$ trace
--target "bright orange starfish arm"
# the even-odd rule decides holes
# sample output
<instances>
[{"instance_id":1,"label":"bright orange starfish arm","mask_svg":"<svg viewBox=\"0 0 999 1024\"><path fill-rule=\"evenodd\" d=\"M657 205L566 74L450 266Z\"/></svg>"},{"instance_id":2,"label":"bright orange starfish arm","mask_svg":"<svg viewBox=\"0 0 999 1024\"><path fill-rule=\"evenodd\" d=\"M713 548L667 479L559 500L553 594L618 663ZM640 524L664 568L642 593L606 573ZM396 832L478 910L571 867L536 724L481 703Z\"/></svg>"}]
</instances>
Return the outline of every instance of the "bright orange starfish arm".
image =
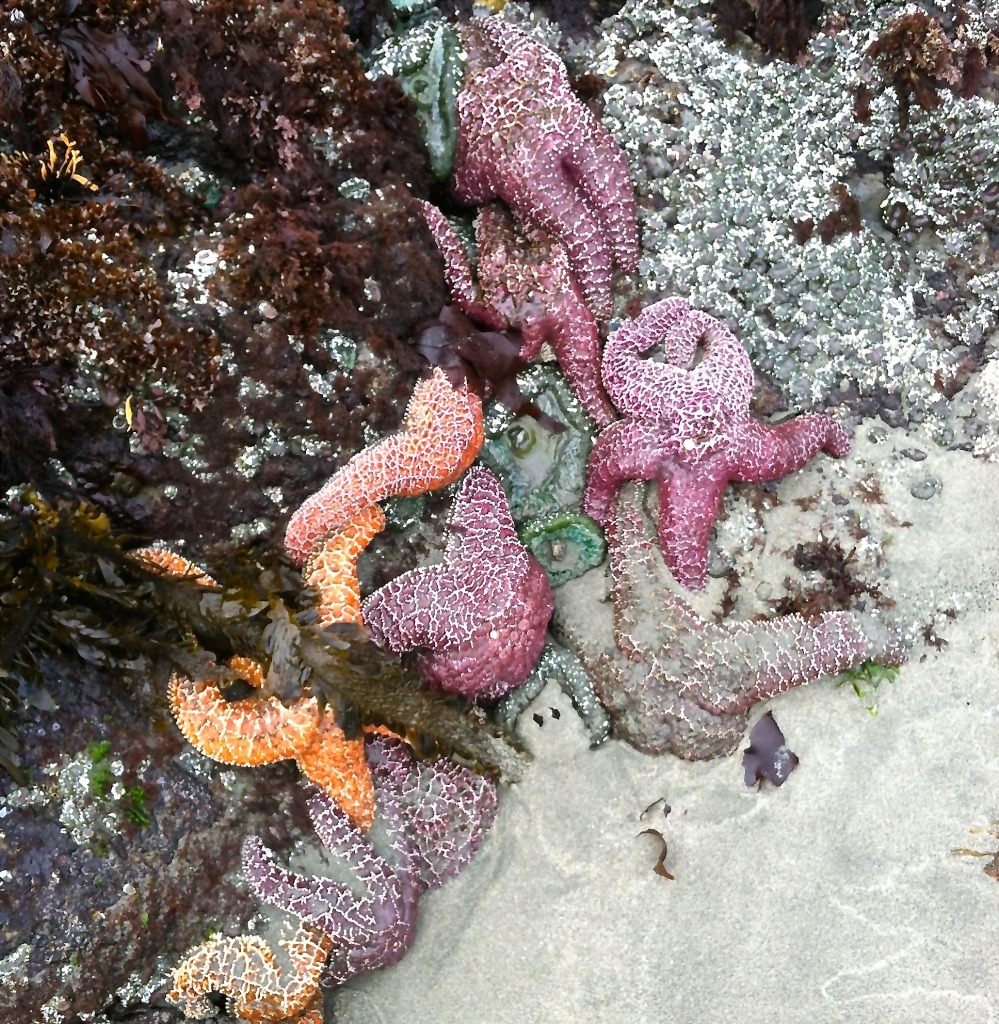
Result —
<instances>
[{"instance_id":1,"label":"bright orange starfish arm","mask_svg":"<svg viewBox=\"0 0 999 1024\"><path fill-rule=\"evenodd\" d=\"M302 923L292 939L280 942L288 954L291 969L284 971L278 964L274 952L262 938L252 935L233 937L216 936L191 951L173 970L171 990L165 998L179 1005L188 1016L198 1018L214 1015L216 1008L205 996L213 991L230 997L229 1011L253 1024L279 1024L286 1021L321 1024L319 979L332 943L322 932Z\"/></svg>"},{"instance_id":2,"label":"bright orange starfish arm","mask_svg":"<svg viewBox=\"0 0 999 1024\"><path fill-rule=\"evenodd\" d=\"M377 504L372 504L355 515L349 522L324 538L310 556L303 571L305 583L319 594L317 609L317 624L323 627L340 623L361 624L360 591L356 568L357 559L373 537L385 527L385 515Z\"/></svg>"},{"instance_id":3,"label":"bright orange starfish arm","mask_svg":"<svg viewBox=\"0 0 999 1024\"><path fill-rule=\"evenodd\" d=\"M223 763L252 768L294 758L302 772L341 806L360 830L368 830L374 818L374 790L365 757L363 738L348 739L338 725L332 711L321 712L315 697L302 697L287 707L276 697L227 700L216 681L197 682L176 672L169 683L170 708L183 736L204 755ZM364 509L349 526L332 534L324 545L318 585L329 585L331 597L321 597L320 615L329 614L328 606L339 601L346 621L358 621L360 600L356 569L356 556L385 522L380 508ZM158 549L142 549L133 555L171 575L189 575L207 585L215 582L205 573L180 555ZM231 659L228 665L257 689L265 682L262 666L255 659L240 657Z\"/></svg>"},{"instance_id":4,"label":"bright orange starfish arm","mask_svg":"<svg viewBox=\"0 0 999 1024\"><path fill-rule=\"evenodd\" d=\"M445 486L458 478L471 464L485 441L480 398L464 384L456 389L438 366L431 377L418 383L407 408L403 429L353 456L331 479L296 510L289 522L285 539L286 554L298 565L302 565L329 532L349 520L368 505L391 496L416 496Z\"/></svg>"},{"instance_id":5,"label":"bright orange starfish arm","mask_svg":"<svg viewBox=\"0 0 999 1024\"><path fill-rule=\"evenodd\" d=\"M260 766L295 757L315 741L319 730L321 715L315 698L300 698L287 707L276 697L252 697L228 702L216 683L210 681L202 686L186 677L174 673L170 681L169 696L171 710L184 737L203 754L222 763L244 766ZM252 658L233 658L228 666L240 673L252 686L260 688L264 681L262 666Z\"/></svg>"}]
</instances>

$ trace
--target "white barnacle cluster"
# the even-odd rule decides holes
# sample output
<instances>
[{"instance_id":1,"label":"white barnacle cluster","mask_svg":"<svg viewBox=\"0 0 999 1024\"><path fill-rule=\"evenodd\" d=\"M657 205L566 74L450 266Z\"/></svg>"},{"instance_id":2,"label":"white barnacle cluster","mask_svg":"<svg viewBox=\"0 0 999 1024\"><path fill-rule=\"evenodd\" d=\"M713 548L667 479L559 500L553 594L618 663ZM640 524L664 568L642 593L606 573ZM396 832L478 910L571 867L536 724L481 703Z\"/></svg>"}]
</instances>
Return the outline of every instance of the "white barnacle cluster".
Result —
<instances>
[{"instance_id":1,"label":"white barnacle cluster","mask_svg":"<svg viewBox=\"0 0 999 1024\"><path fill-rule=\"evenodd\" d=\"M755 366L771 376L800 409L828 403L842 393L890 397L910 419L950 415L952 408L938 386L958 379L970 349L989 339L999 325L999 290L987 236L999 198L999 108L983 99L960 99L941 87L939 106L928 112L911 103L909 133L902 129L897 94L882 82L867 50L892 21L911 9L900 4L837 2L826 9L827 30L812 38L805 62L762 61L750 47L724 43L692 3L629 0L590 66L617 79L605 96L604 120L627 156L636 183L642 240L641 283L647 294L679 295L728 322L749 350ZM860 227L823 240L817 226L837 210L844 195L860 214ZM974 1L968 32L989 30ZM869 88L869 115L858 117L858 89ZM804 241L794 227L810 220L816 227Z\"/></svg>"}]
</instances>

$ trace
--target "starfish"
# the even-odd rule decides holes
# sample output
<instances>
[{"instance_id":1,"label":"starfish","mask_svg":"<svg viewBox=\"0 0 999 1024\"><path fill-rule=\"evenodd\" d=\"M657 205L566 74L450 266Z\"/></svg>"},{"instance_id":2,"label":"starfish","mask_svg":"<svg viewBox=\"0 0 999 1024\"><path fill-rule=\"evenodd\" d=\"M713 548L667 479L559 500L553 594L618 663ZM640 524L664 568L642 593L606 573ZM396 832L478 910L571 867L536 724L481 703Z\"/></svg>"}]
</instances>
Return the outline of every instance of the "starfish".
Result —
<instances>
[{"instance_id":1,"label":"starfish","mask_svg":"<svg viewBox=\"0 0 999 1024\"><path fill-rule=\"evenodd\" d=\"M326 535L377 501L392 496L413 496L446 486L458 478L473 461L484 441L481 400L466 384L454 388L443 370L435 367L431 378L418 382L406 410L403 429L356 454L295 511L288 523L284 549L297 566L304 564Z\"/></svg>"},{"instance_id":2,"label":"starfish","mask_svg":"<svg viewBox=\"0 0 999 1024\"><path fill-rule=\"evenodd\" d=\"M315 697L304 695L286 707L277 696L227 701L217 680L199 682L175 672L169 683L169 702L175 719L184 737L203 754L222 763L253 767L293 758L303 773L333 799L337 799L360 828L369 828L373 818L375 794L365 759L363 738L348 739L338 724L333 710L321 710ZM364 510L346 527L331 534L321 547L320 564L328 570L339 562L340 576L334 580L341 605L356 610L360 604L355 564L356 557L340 557L337 545L352 552L358 549L358 537L371 537L371 526L380 520L368 510ZM181 556L158 549L140 549L132 555L168 574L189 576L203 585L216 585L210 576ZM253 658L237 657L229 660L228 669L257 689L266 679L262 665ZM320 619L327 615L332 597L320 603Z\"/></svg>"},{"instance_id":3,"label":"starfish","mask_svg":"<svg viewBox=\"0 0 999 1024\"><path fill-rule=\"evenodd\" d=\"M869 613L828 612L807 621L797 614L763 622L751 621L715 624L701 620L670 587L670 577L639 509L641 498L635 485L625 485L613 506L609 532L614 613L613 638L601 635L599 624L588 615L559 623L568 641L577 649L594 682L598 697L613 715L615 734L646 754L672 753L692 761L727 754L736 748L744 732L749 711L756 703L829 674L837 673L868 660L898 665L908 657L904 636Z\"/></svg>"},{"instance_id":4,"label":"starfish","mask_svg":"<svg viewBox=\"0 0 999 1024\"><path fill-rule=\"evenodd\" d=\"M493 779L443 757L429 763L415 759L409 746L399 738L383 735L369 735L367 742L367 759L377 787L389 786L398 791L409 831L419 855L420 884L422 889L438 888L445 880L458 874L473 857L497 814L497 789Z\"/></svg>"},{"instance_id":5,"label":"starfish","mask_svg":"<svg viewBox=\"0 0 999 1024\"><path fill-rule=\"evenodd\" d=\"M475 206L500 197L521 222L545 231L561 243L590 309L600 321L609 318L612 307L612 264L631 272L637 265L637 231L634 195L626 160L610 134L573 93L562 60L522 31L496 18L479 18L460 30L468 55L467 74L457 99L458 137L452 188L458 200Z\"/></svg>"},{"instance_id":6,"label":"starfish","mask_svg":"<svg viewBox=\"0 0 999 1024\"><path fill-rule=\"evenodd\" d=\"M444 762L415 768L406 744L397 738L374 736L368 744L377 791L379 816L392 857L385 859L333 801L318 793L309 800L309 811L315 830L326 848L348 862L361 889L322 877L308 877L283 869L257 836L246 839L243 849L243 871L253 891L263 901L295 915L330 938L333 948L321 981L324 986L337 986L360 972L396 963L412 941L419 896L425 889L456 872L469 859L495 812L495 790L491 782L480 780L468 769Z\"/></svg>"},{"instance_id":7,"label":"starfish","mask_svg":"<svg viewBox=\"0 0 999 1024\"><path fill-rule=\"evenodd\" d=\"M540 655L552 606L552 591L544 568L519 542L501 484L489 470L479 467L467 473L455 498L448 520L449 533L443 563L409 570L368 597L363 604L363 619L376 645L398 654L417 648L428 648L413 659L413 667L426 684L478 700L494 701L524 681Z\"/></svg>"},{"instance_id":8,"label":"starfish","mask_svg":"<svg viewBox=\"0 0 999 1024\"><path fill-rule=\"evenodd\" d=\"M705 586L708 541L727 482L775 480L803 466L821 450L840 458L849 453L850 437L830 416L806 414L776 425L759 422L748 413L754 378L747 352L719 321L690 307L683 299L670 299L653 304L610 336L603 355L603 382L612 401L626 418L611 424L598 435L590 454L583 510L603 526L608 525L613 498L625 480L657 480L659 492L659 541L667 564L679 583L691 590ZM638 358L661 341L666 362ZM694 357L703 343L703 359L694 367Z\"/></svg>"},{"instance_id":9,"label":"starfish","mask_svg":"<svg viewBox=\"0 0 999 1024\"><path fill-rule=\"evenodd\" d=\"M216 936L190 951L173 970L171 988L165 999L180 1006L188 1018L214 1017L218 1009L205 997L212 992L223 994L231 1000L228 1010L252 1024L322 1024L322 1008L319 990L319 979L332 945L331 940L319 930L302 923L292 939L279 942L287 951L290 970L283 970L267 942L256 935Z\"/></svg>"},{"instance_id":10,"label":"starfish","mask_svg":"<svg viewBox=\"0 0 999 1024\"><path fill-rule=\"evenodd\" d=\"M524 336L519 357L526 361L536 357L545 341L549 342L573 390L598 426L605 426L617 418L600 384L600 344L597 324L572 273L564 246L539 229L529 226L519 229L506 209L495 203L481 209L476 217L477 275L473 271L459 238L440 211L428 203L423 203L424 217L445 262L445 274L455 302L469 316L495 332L518 328Z\"/></svg>"}]
</instances>

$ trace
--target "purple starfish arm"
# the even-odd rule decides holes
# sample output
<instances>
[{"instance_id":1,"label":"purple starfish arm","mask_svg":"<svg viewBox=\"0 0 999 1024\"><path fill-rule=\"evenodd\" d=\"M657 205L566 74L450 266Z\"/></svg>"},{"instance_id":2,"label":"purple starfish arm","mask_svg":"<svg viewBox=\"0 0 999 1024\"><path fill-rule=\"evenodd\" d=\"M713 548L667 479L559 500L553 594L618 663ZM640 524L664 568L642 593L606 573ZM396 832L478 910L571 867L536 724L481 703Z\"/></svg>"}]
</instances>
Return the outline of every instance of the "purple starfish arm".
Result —
<instances>
[{"instance_id":1,"label":"purple starfish arm","mask_svg":"<svg viewBox=\"0 0 999 1024\"><path fill-rule=\"evenodd\" d=\"M648 308L613 334L604 349L603 378L609 395L627 418L602 430L591 451L583 510L606 526L616 491L626 479L657 480L660 488L659 537L666 562L684 587L699 588L706 582L707 546L722 494L729 481L771 481L802 467L822 450L841 458L850 450L849 434L831 418L810 413L774 426L756 421L749 413L753 376L748 354L720 322L701 312L690 310L682 300L666 300ZM660 342L670 363L640 357ZM702 343L705 352L699 364L693 360Z\"/></svg>"},{"instance_id":2,"label":"purple starfish arm","mask_svg":"<svg viewBox=\"0 0 999 1024\"><path fill-rule=\"evenodd\" d=\"M462 243L441 212L426 202L423 206L425 219L445 262L445 275L454 299L466 315L492 330L519 329L523 338L519 356L526 361L537 356L544 342L549 342L566 377L589 415L602 427L616 418L600 380L601 349L597 324L570 269L564 247L537 229L518 230L507 210L493 203L478 212L475 229L478 254L477 273L473 271Z\"/></svg>"},{"instance_id":3,"label":"purple starfish arm","mask_svg":"<svg viewBox=\"0 0 999 1024\"><path fill-rule=\"evenodd\" d=\"M585 491L582 506L584 512L602 526L608 525L615 496L622 485L629 480L658 480L665 458L670 454L669 443L658 425L639 422L635 420L619 420L604 429L596 439L590 454Z\"/></svg>"},{"instance_id":4,"label":"purple starfish arm","mask_svg":"<svg viewBox=\"0 0 999 1024\"><path fill-rule=\"evenodd\" d=\"M256 837L248 837L243 846L243 873L255 894L263 901L295 915L332 938L334 945L322 977L323 986L339 985L357 973L396 963L411 943L419 892L419 861L416 846L407 833L398 792L389 784L378 790L380 815L396 862L391 866L359 831L338 805L324 794L313 795L309 803L310 816L324 845L350 863L365 893L361 897L350 887L323 877L304 876L280 867L271 851Z\"/></svg>"},{"instance_id":5,"label":"purple starfish arm","mask_svg":"<svg viewBox=\"0 0 999 1024\"><path fill-rule=\"evenodd\" d=\"M728 480L726 475L692 474L682 466L674 464L659 482L659 501L658 538L664 561L677 581L707 579L708 547L717 514Z\"/></svg>"},{"instance_id":6,"label":"purple starfish arm","mask_svg":"<svg viewBox=\"0 0 999 1024\"><path fill-rule=\"evenodd\" d=\"M463 244L441 211L430 203L421 201L424 219L445 264L445 277L453 299L465 314L491 330L501 332L510 326L506 317L496 311L484 300Z\"/></svg>"},{"instance_id":7,"label":"purple starfish arm","mask_svg":"<svg viewBox=\"0 0 999 1024\"><path fill-rule=\"evenodd\" d=\"M495 700L523 682L540 656L552 607L552 591L542 566L519 542L503 490L497 478L485 468L474 468L467 473L456 496L448 521L449 534L443 564L411 570L391 581L366 600L362 608L363 620L375 645L399 654L417 648L424 648L412 664L427 685L462 694L470 699Z\"/></svg>"},{"instance_id":8,"label":"purple starfish arm","mask_svg":"<svg viewBox=\"0 0 999 1024\"><path fill-rule=\"evenodd\" d=\"M752 420L745 421L741 426L737 465L733 466L733 479L751 482L774 480L786 475L805 464L821 451L840 459L849 453L851 443L850 436L838 423L821 414L807 413L776 425L765 425Z\"/></svg>"},{"instance_id":9,"label":"purple starfish arm","mask_svg":"<svg viewBox=\"0 0 999 1024\"><path fill-rule=\"evenodd\" d=\"M807 621L798 614L781 617L762 624L746 622L707 627L704 639L711 647L712 666L720 660L726 666L702 692L696 684L689 690L699 707L713 715L730 716L743 714L760 702L824 675L834 675L864 661L880 661L895 665L906 659L907 651L898 633L887 629L876 620L866 620L853 613L831 612Z\"/></svg>"},{"instance_id":10,"label":"purple starfish arm","mask_svg":"<svg viewBox=\"0 0 999 1024\"><path fill-rule=\"evenodd\" d=\"M472 858L495 818L498 806L496 785L491 776L479 774L446 758L427 763L415 759L408 745L398 739L383 735L373 735L367 741L367 757L376 785L390 785L398 791L409 832L418 853L421 889L434 888L458 874Z\"/></svg>"},{"instance_id":11,"label":"purple starfish arm","mask_svg":"<svg viewBox=\"0 0 999 1024\"><path fill-rule=\"evenodd\" d=\"M610 135L573 93L564 67L557 57L520 30L498 19L482 18L465 27L461 34L469 55L468 72L457 102L458 140L452 189L461 202L480 204L499 197L507 203L520 220L550 233L564 245L574 273L596 318L605 319L610 316L612 265L631 271L637 266L637 231L634 196L626 160Z\"/></svg>"},{"instance_id":12,"label":"purple starfish arm","mask_svg":"<svg viewBox=\"0 0 999 1024\"><path fill-rule=\"evenodd\" d=\"M675 423L678 432L688 435L721 430L725 407L750 402L754 381L747 354L739 342L718 320L691 308L684 299L666 299L646 308L640 315L614 332L605 346L602 371L606 390L620 413L647 421ZM638 358L655 346L661 347L666 362ZM704 349L701 361L694 367L694 357L702 344ZM682 418L690 423L676 422Z\"/></svg>"}]
</instances>

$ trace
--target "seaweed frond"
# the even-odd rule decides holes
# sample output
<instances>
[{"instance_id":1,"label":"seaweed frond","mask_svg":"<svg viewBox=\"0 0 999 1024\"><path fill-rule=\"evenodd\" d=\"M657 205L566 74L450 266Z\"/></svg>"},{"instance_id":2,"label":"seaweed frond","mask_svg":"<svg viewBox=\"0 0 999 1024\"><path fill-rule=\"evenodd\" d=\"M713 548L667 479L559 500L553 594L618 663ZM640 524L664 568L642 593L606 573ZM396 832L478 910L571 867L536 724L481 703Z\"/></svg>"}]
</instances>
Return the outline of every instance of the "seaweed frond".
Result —
<instances>
[{"instance_id":1,"label":"seaweed frond","mask_svg":"<svg viewBox=\"0 0 999 1024\"><path fill-rule=\"evenodd\" d=\"M170 670L198 678L225 673L216 666L235 653L253 657L266 667L266 682L261 692L290 701L309 691L336 708L346 728L358 728L362 722L378 722L512 778L519 776L528 757L480 713L456 698L424 691L394 657L377 650L360 627L315 628L311 613L294 611L295 576L284 566L253 572L239 566L210 567L219 587L151 572L129 554L130 537L114 530L106 516L86 503L50 503L30 489L0 514L0 766L17 775L17 742L11 730L11 713L23 698L44 707L46 691L43 658L71 656L98 666L136 692L140 684L157 683L162 694Z\"/></svg>"}]
</instances>

